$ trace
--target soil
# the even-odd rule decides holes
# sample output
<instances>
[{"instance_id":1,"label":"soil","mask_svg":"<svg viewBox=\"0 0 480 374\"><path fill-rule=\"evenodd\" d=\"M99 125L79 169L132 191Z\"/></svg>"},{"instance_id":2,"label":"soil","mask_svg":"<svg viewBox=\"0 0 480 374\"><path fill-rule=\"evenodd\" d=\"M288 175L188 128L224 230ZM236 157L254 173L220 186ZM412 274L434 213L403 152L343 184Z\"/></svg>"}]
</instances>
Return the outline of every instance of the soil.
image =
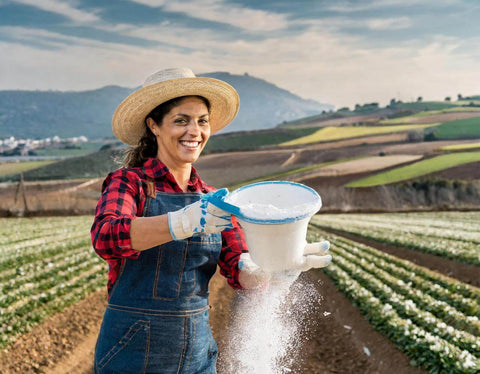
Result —
<instances>
[{"instance_id":1,"label":"soil","mask_svg":"<svg viewBox=\"0 0 480 374\"><path fill-rule=\"evenodd\" d=\"M392 155L390 156L373 156L344 162L323 167L314 172L304 176L300 180L313 178L319 176L335 176L375 171L398 166L405 163L410 163L418 160L423 157L420 155Z\"/></svg>"},{"instance_id":2,"label":"soil","mask_svg":"<svg viewBox=\"0 0 480 374\"><path fill-rule=\"evenodd\" d=\"M475 180L480 180L480 162L474 162L467 164L458 166L450 168L446 170L435 173L429 174L429 177L436 177L445 179L456 180L466 180L470 181Z\"/></svg>"}]
</instances>

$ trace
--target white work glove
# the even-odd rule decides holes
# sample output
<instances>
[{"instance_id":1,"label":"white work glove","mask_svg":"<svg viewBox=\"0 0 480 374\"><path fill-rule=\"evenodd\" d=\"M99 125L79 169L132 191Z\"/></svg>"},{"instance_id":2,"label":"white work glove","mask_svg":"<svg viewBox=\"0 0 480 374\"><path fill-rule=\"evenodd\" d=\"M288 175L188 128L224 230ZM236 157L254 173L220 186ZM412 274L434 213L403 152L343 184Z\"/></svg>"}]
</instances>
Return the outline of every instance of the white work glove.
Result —
<instances>
[{"instance_id":1,"label":"white work glove","mask_svg":"<svg viewBox=\"0 0 480 374\"><path fill-rule=\"evenodd\" d=\"M301 272L307 271L312 268L320 268L328 266L332 259L331 255L327 254L330 246L329 241L324 241L320 242L305 244L303 256L299 262L289 269L284 269L285 276L291 275L296 277ZM266 287L270 281L272 273L266 272L253 262L249 253L244 253L240 255L239 268L239 281L241 286L245 289L261 289Z\"/></svg>"},{"instance_id":2,"label":"white work glove","mask_svg":"<svg viewBox=\"0 0 480 374\"><path fill-rule=\"evenodd\" d=\"M195 234L204 233L217 233L232 227L231 216L232 215L208 202L210 196L224 196L229 193L227 189L221 189L212 194L203 195L200 200L177 211L168 213L168 222L171 235L174 240L180 240L191 237Z\"/></svg>"}]
</instances>

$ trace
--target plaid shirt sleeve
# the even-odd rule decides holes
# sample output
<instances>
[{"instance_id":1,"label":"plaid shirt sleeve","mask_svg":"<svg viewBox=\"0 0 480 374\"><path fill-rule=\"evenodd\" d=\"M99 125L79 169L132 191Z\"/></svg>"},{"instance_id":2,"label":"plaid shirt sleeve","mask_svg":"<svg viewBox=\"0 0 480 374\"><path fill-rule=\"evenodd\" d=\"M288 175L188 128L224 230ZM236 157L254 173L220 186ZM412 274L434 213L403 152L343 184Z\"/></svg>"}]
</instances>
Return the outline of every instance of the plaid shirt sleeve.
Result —
<instances>
[{"instance_id":1,"label":"plaid shirt sleeve","mask_svg":"<svg viewBox=\"0 0 480 374\"><path fill-rule=\"evenodd\" d=\"M233 229L222 231L222 248L218 262L220 269L220 273L227 278L227 282L234 288L242 288L238 279L239 271L238 264L240 259L240 255L248 251L243 232L236 219L232 216Z\"/></svg>"},{"instance_id":2,"label":"plaid shirt sleeve","mask_svg":"<svg viewBox=\"0 0 480 374\"><path fill-rule=\"evenodd\" d=\"M120 169L108 175L105 180L102 188L103 192L96 208L95 219L91 231L92 243L94 248L98 255L106 260L125 258L138 258L140 252L131 248L130 228L132 220L137 214L137 212L142 210L141 206L143 202L140 197L142 192L140 177L135 173L126 169Z\"/></svg>"}]
</instances>

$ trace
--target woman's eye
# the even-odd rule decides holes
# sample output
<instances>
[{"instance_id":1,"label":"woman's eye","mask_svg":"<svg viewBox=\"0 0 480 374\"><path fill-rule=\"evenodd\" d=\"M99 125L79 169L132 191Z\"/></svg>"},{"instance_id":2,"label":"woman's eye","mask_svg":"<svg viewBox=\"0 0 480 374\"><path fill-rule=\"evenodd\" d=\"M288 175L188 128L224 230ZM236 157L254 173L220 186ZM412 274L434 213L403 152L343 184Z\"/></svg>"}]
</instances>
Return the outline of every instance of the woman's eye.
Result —
<instances>
[{"instance_id":1,"label":"woman's eye","mask_svg":"<svg viewBox=\"0 0 480 374\"><path fill-rule=\"evenodd\" d=\"M208 125L209 121L206 119L201 119L200 118L199 123L204 125Z\"/></svg>"},{"instance_id":2,"label":"woman's eye","mask_svg":"<svg viewBox=\"0 0 480 374\"><path fill-rule=\"evenodd\" d=\"M184 119L180 118L178 120L177 118L174 122L177 124L185 124L188 122Z\"/></svg>"}]
</instances>

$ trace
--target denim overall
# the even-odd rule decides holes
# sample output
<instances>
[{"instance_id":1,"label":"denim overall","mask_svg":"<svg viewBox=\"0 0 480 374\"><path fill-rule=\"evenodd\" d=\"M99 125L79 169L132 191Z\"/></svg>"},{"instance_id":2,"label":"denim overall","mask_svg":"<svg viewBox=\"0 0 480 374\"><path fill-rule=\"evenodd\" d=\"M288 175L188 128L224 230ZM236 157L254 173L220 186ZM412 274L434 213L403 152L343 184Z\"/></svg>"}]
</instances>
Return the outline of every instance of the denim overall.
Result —
<instances>
[{"instance_id":1,"label":"denim overall","mask_svg":"<svg viewBox=\"0 0 480 374\"><path fill-rule=\"evenodd\" d=\"M167 374L216 373L217 346L212 336L208 321L208 284L215 271L221 248L221 234L203 234L179 241L173 241L141 252L139 258L134 260L126 259L110 294L109 302L105 312L95 351L95 374L118 373L158 373ZM161 215L184 207L199 200L201 193L166 193L156 191L146 202L143 216Z\"/></svg>"}]
</instances>

